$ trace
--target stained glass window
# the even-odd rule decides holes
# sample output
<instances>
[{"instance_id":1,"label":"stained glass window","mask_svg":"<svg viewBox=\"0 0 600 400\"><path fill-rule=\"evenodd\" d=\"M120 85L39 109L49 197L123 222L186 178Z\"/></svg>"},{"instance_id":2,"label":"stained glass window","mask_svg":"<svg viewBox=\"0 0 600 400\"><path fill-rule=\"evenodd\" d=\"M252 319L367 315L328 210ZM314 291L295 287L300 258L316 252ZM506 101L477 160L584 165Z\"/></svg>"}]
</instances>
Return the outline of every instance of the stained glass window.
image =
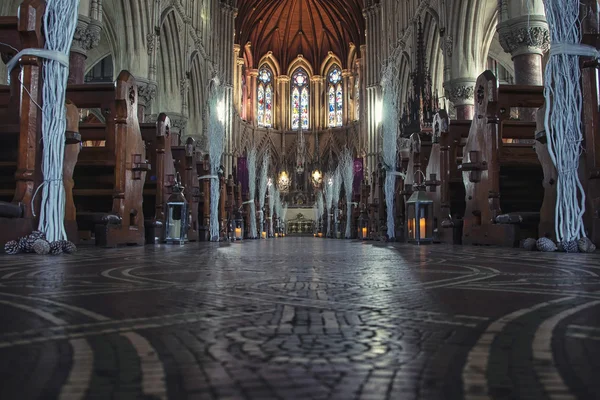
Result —
<instances>
[{"instance_id":1,"label":"stained glass window","mask_svg":"<svg viewBox=\"0 0 600 400\"><path fill-rule=\"evenodd\" d=\"M335 127L342 126L343 122L343 90L341 81L342 77L340 68L334 65L331 69L328 75L329 84L328 95L328 123L329 127Z\"/></svg>"},{"instance_id":2,"label":"stained glass window","mask_svg":"<svg viewBox=\"0 0 600 400\"><path fill-rule=\"evenodd\" d=\"M302 129L309 129L309 98L308 75L301 67L292 75L292 129L298 129L301 123Z\"/></svg>"},{"instance_id":3,"label":"stained glass window","mask_svg":"<svg viewBox=\"0 0 600 400\"><path fill-rule=\"evenodd\" d=\"M257 94L257 118L258 126L267 127L272 126L273 120L272 103L273 99L272 72L266 65L259 70Z\"/></svg>"},{"instance_id":4,"label":"stained glass window","mask_svg":"<svg viewBox=\"0 0 600 400\"><path fill-rule=\"evenodd\" d=\"M335 91L332 85L329 87L328 98L328 125L331 127L335 126L335 110L336 106Z\"/></svg>"},{"instance_id":5,"label":"stained glass window","mask_svg":"<svg viewBox=\"0 0 600 400\"><path fill-rule=\"evenodd\" d=\"M270 84L266 89L265 92L265 110L264 125L267 126L271 126L272 124L272 88Z\"/></svg>"}]
</instances>

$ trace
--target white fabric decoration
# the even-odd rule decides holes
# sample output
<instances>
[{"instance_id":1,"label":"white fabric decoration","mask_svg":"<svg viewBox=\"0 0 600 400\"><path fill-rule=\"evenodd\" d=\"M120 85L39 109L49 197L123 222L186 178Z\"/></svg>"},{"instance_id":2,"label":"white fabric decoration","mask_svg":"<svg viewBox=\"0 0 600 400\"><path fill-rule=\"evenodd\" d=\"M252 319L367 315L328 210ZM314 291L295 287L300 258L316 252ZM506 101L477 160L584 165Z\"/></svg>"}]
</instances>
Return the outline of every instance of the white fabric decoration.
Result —
<instances>
[{"instance_id":1,"label":"white fabric decoration","mask_svg":"<svg viewBox=\"0 0 600 400\"><path fill-rule=\"evenodd\" d=\"M250 228L249 237L252 239L256 239L258 236L256 222L256 206L255 202L256 192L256 184L257 162L257 151L255 147L253 147L248 154L249 187L249 192L250 216L249 215L250 222Z\"/></svg>"},{"instance_id":2,"label":"white fabric decoration","mask_svg":"<svg viewBox=\"0 0 600 400\"><path fill-rule=\"evenodd\" d=\"M351 239L351 217L352 197L354 173L354 160L351 152L347 147L341 152L339 167L345 189L347 208L347 217L345 233L345 239Z\"/></svg>"},{"instance_id":3,"label":"white fabric decoration","mask_svg":"<svg viewBox=\"0 0 600 400\"><path fill-rule=\"evenodd\" d=\"M579 24L579 1L544 0L546 16L550 32L552 45L549 59L545 71L545 85L544 92L546 103L545 126L547 134L549 154L558 172L555 220L556 239L559 243L574 241L586 236L583 223L583 217L585 210L585 194L578 175L578 170L582 139L581 124L582 96L580 84L580 75L579 56L599 56L597 51L581 44L581 34Z\"/></svg>"}]
</instances>

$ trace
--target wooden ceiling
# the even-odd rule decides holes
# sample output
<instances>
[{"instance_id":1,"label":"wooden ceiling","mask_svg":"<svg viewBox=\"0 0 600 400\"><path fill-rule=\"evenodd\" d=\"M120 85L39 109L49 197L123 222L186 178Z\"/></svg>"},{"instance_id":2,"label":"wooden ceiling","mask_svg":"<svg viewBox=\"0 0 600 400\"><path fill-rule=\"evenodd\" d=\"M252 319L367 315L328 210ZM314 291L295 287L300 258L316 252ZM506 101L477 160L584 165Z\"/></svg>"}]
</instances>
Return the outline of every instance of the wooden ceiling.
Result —
<instances>
[{"instance_id":1,"label":"wooden ceiling","mask_svg":"<svg viewBox=\"0 0 600 400\"><path fill-rule=\"evenodd\" d=\"M330 51L339 57L345 69L349 52L350 43L354 43L357 47L364 43L365 22L362 14L363 0L238 0L238 16L236 20L236 42L243 46L250 42L254 63L258 63L264 55L271 51L281 66L284 75L290 63L300 54L312 65L316 74Z\"/></svg>"}]
</instances>

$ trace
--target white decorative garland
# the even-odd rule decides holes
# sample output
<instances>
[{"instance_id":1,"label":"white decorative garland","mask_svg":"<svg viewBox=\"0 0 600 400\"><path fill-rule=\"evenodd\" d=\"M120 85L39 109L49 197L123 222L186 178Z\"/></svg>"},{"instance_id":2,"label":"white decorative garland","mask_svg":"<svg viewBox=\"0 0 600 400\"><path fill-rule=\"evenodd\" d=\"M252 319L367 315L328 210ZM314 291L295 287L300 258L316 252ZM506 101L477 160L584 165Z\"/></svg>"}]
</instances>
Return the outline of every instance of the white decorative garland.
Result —
<instances>
[{"instance_id":1,"label":"white decorative garland","mask_svg":"<svg viewBox=\"0 0 600 400\"><path fill-rule=\"evenodd\" d=\"M339 167L345 189L347 208L345 236L346 240L351 238L351 217L352 197L354 173L354 160L351 151L347 148L342 151L340 158L340 162Z\"/></svg>"},{"instance_id":2,"label":"white decorative garland","mask_svg":"<svg viewBox=\"0 0 600 400\"><path fill-rule=\"evenodd\" d=\"M381 84L383 91L383 107L382 130L383 128L382 153L383 163L386 170L384 189L387 213L387 235L390 240L395 237L394 201L395 183L397 174L396 169L397 156L398 116L399 104L401 87L398 73L397 58L391 58L383 70L383 75Z\"/></svg>"},{"instance_id":3,"label":"white decorative garland","mask_svg":"<svg viewBox=\"0 0 600 400\"><path fill-rule=\"evenodd\" d=\"M258 235L256 223L256 206L255 202L256 192L256 184L257 162L257 151L255 147L252 147L248 154L249 189L250 215L249 217L250 223L250 228L249 237L252 239L256 239Z\"/></svg>"},{"instance_id":4,"label":"white decorative garland","mask_svg":"<svg viewBox=\"0 0 600 400\"><path fill-rule=\"evenodd\" d=\"M337 235L338 227L339 221L338 223L337 217L339 214L339 204L340 196L342 185L342 177L340 167L340 165L338 165L333 176L332 195L332 200L333 214L329 215L333 217L335 237ZM331 206L328 212L331 213Z\"/></svg>"},{"instance_id":5,"label":"white decorative garland","mask_svg":"<svg viewBox=\"0 0 600 400\"><path fill-rule=\"evenodd\" d=\"M219 118L219 104L223 99L224 91L219 79L215 77L211 83L211 91L209 95L209 114L208 133L209 155L211 175L210 202L210 241L219 241L220 237L220 227L218 211L219 211L220 187L219 177L218 175L221 163L221 159L224 149L224 136L225 132L223 123Z\"/></svg>"},{"instance_id":6,"label":"white decorative garland","mask_svg":"<svg viewBox=\"0 0 600 400\"><path fill-rule=\"evenodd\" d=\"M580 84L580 75L579 56L591 56L598 57L598 51L593 47L580 45L581 37L579 18L579 1L544 0L546 16L551 36L551 44L550 57L545 70L545 84L544 93L546 101L545 128L547 133L549 154L558 172L555 224L557 242L571 242L586 236L583 223L583 217L585 210L585 193L578 176L579 159L582 149L581 143L583 139L581 129L582 94Z\"/></svg>"},{"instance_id":7,"label":"white decorative garland","mask_svg":"<svg viewBox=\"0 0 600 400\"><path fill-rule=\"evenodd\" d=\"M259 208L260 224L259 229L262 236L262 231L264 223L264 213L263 209L265 204L265 198L267 190L268 180L267 176L268 174L269 161L270 157L268 152L265 152L262 162L262 167L260 171L259 185L258 192Z\"/></svg>"},{"instance_id":8,"label":"white decorative garland","mask_svg":"<svg viewBox=\"0 0 600 400\"><path fill-rule=\"evenodd\" d=\"M324 214L327 220L326 236L329 237L331 236L331 229L330 216L333 198L333 187L334 183L333 179L333 175L331 172L327 172L324 177L323 191L324 193L324 207L325 209Z\"/></svg>"},{"instance_id":9,"label":"white decorative garland","mask_svg":"<svg viewBox=\"0 0 600 400\"><path fill-rule=\"evenodd\" d=\"M273 225L273 217L275 205L276 192L276 188L274 182L273 184L272 180L268 179L272 182L271 183L268 187L269 205L269 233L268 231L269 236L273 237L274 236Z\"/></svg>"},{"instance_id":10,"label":"white decorative garland","mask_svg":"<svg viewBox=\"0 0 600 400\"><path fill-rule=\"evenodd\" d=\"M42 193L42 201L38 229L46 234L47 241L51 242L67 239L64 223L66 198L63 180L63 166L65 143L66 116L65 97L69 67L54 59L48 59L44 61L43 74L42 132L43 142L43 156L42 165L44 179ZM78 7L79 1L71 0L47 0L44 19L45 47L47 51L61 54L68 57L78 18Z\"/></svg>"}]
</instances>

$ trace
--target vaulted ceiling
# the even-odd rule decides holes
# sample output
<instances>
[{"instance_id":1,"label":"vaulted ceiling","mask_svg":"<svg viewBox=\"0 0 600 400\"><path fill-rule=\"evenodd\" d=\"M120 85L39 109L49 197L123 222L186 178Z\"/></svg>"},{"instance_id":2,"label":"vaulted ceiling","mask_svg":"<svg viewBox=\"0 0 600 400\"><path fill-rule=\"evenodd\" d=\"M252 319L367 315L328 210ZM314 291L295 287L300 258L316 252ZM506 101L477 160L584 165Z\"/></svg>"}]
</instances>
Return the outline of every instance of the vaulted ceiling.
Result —
<instances>
[{"instance_id":1,"label":"vaulted ceiling","mask_svg":"<svg viewBox=\"0 0 600 400\"><path fill-rule=\"evenodd\" d=\"M271 50L286 74L289 65L300 53L317 71L330 50L339 57L344 65L347 61L350 43L354 43L357 47L364 43L365 22L362 14L363 0L238 0L238 16L236 20L236 42L243 46L251 42L252 55L255 63Z\"/></svg>"}]
</instances>

